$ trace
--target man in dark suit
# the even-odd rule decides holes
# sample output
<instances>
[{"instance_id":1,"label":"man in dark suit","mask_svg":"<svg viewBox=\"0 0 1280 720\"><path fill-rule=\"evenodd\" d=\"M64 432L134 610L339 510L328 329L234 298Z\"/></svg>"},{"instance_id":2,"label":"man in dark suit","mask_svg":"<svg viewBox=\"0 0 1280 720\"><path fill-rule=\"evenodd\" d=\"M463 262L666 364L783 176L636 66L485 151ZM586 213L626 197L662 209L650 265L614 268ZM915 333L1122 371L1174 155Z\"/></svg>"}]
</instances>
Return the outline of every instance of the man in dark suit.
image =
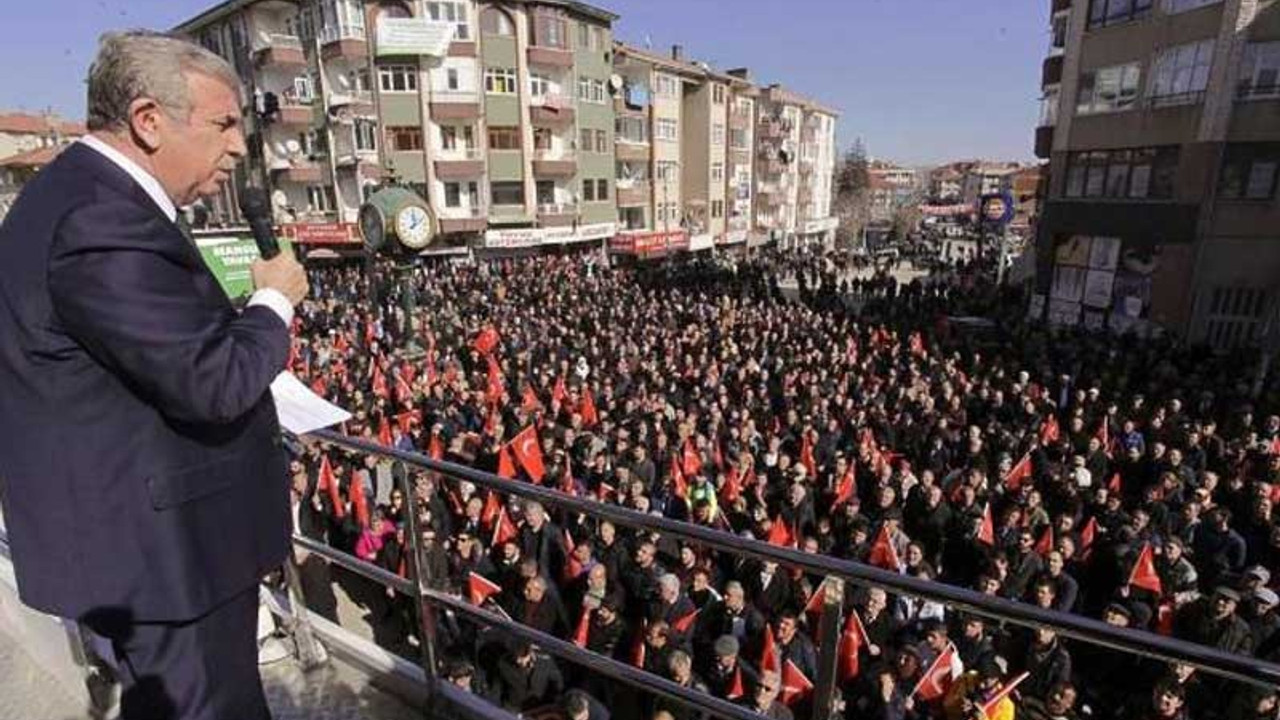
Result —
<instances>
[{"instance_id":1,"label":"man in dark suit","mask_svg":"<svg viewBox=\"0 0 1280 720\"><path fill-rule=\"evenodd\" d=\"M290 531L286 460L268 387L287 362L292 307L307 294L305 274L288 252L251 268L257 291L242 312L232 306L179 224L177 208L218 190L245 152L237 75L220 58L186 41L150 32L105 35L88 77L88 137L66 150L28 185L0 230L0 462L5 516L22 600L37 609L77 620L111 643L122 684L122 718L269 718L256 663L257 582L284 559Z\"/></svg>"}]
</instances>

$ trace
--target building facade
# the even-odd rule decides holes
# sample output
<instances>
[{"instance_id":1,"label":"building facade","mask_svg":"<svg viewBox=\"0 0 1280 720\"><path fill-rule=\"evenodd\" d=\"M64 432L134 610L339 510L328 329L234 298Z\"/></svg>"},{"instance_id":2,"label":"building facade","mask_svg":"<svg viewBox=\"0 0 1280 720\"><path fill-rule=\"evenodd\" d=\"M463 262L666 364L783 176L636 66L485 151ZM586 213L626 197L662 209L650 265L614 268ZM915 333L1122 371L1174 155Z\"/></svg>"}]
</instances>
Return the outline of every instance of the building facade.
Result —
<instances>
[{"instance_id":1,"label":"building facade","mask_svg":"<svg viewBox=\"0 0 1280 720\"><path fill-rule=\"evenodd\" d=\"M243 174L273 190L277 221L300 240L321 236L355 243L358 208L372 190L387 182L408 185L426 199L439 218L440 237L432 247L505 250L621 236L614 246L622 251L639 244L695 250L720 244L744 244L751 238L807 243L835 238L830 198L835 163L834 112L776 86L757 88L744 70L721 72L685 58L679 47L666 55L615 43L611 32L616 15L572 0L522 0L494 3L466 0L230 0L177 27L234 64L253 98L248 122L252 159ZM438 53L402 45L406 32L444 34ZM213 222L235 221L234 187L209 207Z\"/></svg>"},{"instance_id":2,"label":"building facade","mask_svg":"<svg viewBox=\"0 0 1280 720\"><path fill-rule=\"evenodd\" d=\"M1037 252L1037 285L1050 321L1119 331L1161 329L1221 348L1260 343L1275 318L1280 274L1280 208L1275 199L1280 158L1280 3L1250 0L1052 0L1053 42L1043 67L1044 108L1036 138L1037 156L1050 160Z\"/></svg>"},{"instance_id":3,"label":"building facade","mask_svg":"<svg viewBox=\"0 0 1280 720\"><path fill-rule=\"evenodd\" d=\"M39 170L52 161L63 148L86 131L82 124L64 120L52 114L0 113L0 220L2 220L24 186Z\"/></svg>"}]
</instances>

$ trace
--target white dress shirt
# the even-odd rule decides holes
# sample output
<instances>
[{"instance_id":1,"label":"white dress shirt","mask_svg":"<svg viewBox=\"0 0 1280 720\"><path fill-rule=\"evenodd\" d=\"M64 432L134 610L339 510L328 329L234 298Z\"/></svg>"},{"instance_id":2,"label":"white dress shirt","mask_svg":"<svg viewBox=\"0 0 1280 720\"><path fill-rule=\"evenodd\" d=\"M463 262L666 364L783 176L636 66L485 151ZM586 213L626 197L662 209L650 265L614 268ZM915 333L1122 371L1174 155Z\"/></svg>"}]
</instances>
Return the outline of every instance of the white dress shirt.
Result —
<instances>
[{"instance_id":1,"label":"white dress shirt","mask_svg":"<svg viewBox=\"0 0 1280 720\"><path fill-rule=\"evenodd\" d=\"M170 221L176 223L178 211L175 205L156 178L125 155L93 135L84 135L79 142L99 153L125 171L134 181L140 185L155 204ZM266 306L282 319L287 327L291 327L294 311L292 303L280 292L271 288L263 288L255 291L248 302L249 306Z\"/></svg>"}]
</instances>

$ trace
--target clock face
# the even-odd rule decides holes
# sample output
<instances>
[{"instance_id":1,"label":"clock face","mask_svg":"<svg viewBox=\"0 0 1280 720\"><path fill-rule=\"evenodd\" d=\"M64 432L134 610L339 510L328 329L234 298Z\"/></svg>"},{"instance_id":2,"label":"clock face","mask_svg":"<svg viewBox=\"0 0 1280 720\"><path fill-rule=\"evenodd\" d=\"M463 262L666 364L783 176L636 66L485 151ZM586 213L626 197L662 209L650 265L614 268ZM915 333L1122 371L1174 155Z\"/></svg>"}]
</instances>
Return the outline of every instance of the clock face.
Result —
<instances>
[{"instance_id":1,"label":"clock face","mask_svg":"<svg viewBox=\"0 0 1280 720\"><path fill-rule=\"evenodd\" d=\"M381 211L371 205L366 205L361 209L359 217L359 225L361 233L367 247L376 250L382 246L385 240L385 224Z\"/></svg>"},{"instance_id":2,"label":"clock face","mask_svg":"<svg viewBox=\"0 0 1280 720\"><path fill-rule=\"evenodd\" d=\"M425 247L430 241L432 234L430 218L426 210L419 206L411 205L403 209L397 214L396 223L397 235L402 243L412 249L419 249Z\"/></svg>"}]
</instances>

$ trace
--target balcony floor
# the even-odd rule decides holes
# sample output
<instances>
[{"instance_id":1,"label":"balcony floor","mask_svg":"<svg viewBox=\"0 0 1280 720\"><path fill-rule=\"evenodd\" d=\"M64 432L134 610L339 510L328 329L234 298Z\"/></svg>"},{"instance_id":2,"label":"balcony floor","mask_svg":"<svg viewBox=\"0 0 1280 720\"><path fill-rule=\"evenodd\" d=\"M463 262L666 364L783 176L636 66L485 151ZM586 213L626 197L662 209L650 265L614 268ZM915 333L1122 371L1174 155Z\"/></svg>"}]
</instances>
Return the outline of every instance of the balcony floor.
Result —
<instances>
[{"instance_id":1,"label":"balcony floor","mask_svg":"<svg viewBox=\"0 0 1280 720\"><path fill-rule=\"evenodd\" d=\"M357 720L363 718L377 718L381 720L419 720L423 715L398 700L371 686L363 674L332 658L327 666L305 675L291 659L261 667L269 703L275 720ZM0 632L0 712L0 716L33 720L74 720L87 717L87 712L27 655L16 641Z\"/></svg>"}]
</instances>

